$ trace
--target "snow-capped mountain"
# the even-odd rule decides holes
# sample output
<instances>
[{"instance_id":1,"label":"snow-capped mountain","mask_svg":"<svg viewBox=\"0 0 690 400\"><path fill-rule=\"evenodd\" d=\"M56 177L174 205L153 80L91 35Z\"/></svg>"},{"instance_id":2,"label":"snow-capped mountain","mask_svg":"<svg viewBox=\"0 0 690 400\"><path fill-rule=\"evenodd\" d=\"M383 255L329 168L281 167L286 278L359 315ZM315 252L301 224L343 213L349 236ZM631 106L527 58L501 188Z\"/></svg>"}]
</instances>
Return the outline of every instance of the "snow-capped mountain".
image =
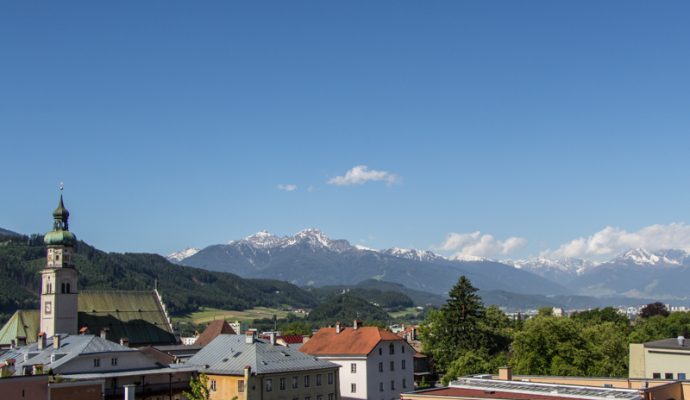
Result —
<instances>
[{"instance_id":1,"label":"snow-capped mountain","mask_svg":"<svg viewBox=\"0 0 690 400\"><path fill-rule=\"evenodd\" d=\"M187 258L192 256L200 251L200 249L194 248L186 248L186 249L176 252L174 252L166 256L167 259L173 262L179 262Z\"/></svg>"},{"instance_id":2,"label":"snow-capped mountain","mask_svg":"<svg viewBox=\"0 0 690 400\"><path fill-rule=\"evenodd\" d=\"M429 251L398 248L378 250L352 245L346 240L333 240L318 229L306 229L291 236L280 237L265 231L223 244L209 246L187 257L168 258L174 262L200 268L233 273L243 277L285 280L300 285L333 285L356 284L369 278L402 284L410 288L444 295L462 274L468 276L477 287L486 290L518 291L524 293L556 294L564 292L565 288L538 276L500 263L486 260L450 260Z\"/></svg>"},{"instance_id":3,"label":"snow-capped mountain","mask_svg":"<svg viewBox=\"0 0 690 400\"><path fill-rule=\"evenodd\" d=\"M655 252L651 252L641 248L638 248L629 250L609 262L622 263L629 262L637 265L660 266L674 266L683 265L688 259L688 253L682 250L670 249L660 250Z\"/></svg>"},{"instance_id":4,"label":"snow-capped mountain","mask_svg":"<svg viewBox=\"0 0 690 400\"><path fill-rule=\"evenodd\" d=\"M558 259L551 259L543 257L536 257L538 258L514 260L502 260L503 263L514 266L516 268L530 272L559 283L568 283L591 268L595 267L598 263L592 261L574 258Z\"/></svg>"},{"instance_id":5,"label":"snow-capped mountain","mask_svg":"<svg viewBox=\"0 0 690 400\"><path fill-rule=\"evenodd\" d=\"M419 250L413 249L409 249L397 247L392 248L383 250L380 253L392 256L412 260L432 262L436 261L447 260L445 257L436 254L430 251Z\"/></svg>"}]
</instances>

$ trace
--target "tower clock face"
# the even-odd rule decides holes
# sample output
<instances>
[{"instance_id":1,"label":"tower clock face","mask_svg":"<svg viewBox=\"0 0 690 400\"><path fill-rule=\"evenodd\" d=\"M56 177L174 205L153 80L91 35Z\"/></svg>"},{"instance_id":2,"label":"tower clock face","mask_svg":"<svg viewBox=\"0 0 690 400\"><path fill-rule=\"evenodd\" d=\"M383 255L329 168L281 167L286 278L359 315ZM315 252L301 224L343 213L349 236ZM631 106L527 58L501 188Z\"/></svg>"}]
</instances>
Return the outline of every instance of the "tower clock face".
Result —
<instances>
[{"instance_id":1,"label":"tower clock face","mask_svg":"<svg viewBox=\"0 0 690 400\"><path fill-rule=\"evenodd\" d=\"M47 314L51 314L52 310L52 303L50 302L45 302L44 309L45 313Z\"/></svg>"}]
</instances>

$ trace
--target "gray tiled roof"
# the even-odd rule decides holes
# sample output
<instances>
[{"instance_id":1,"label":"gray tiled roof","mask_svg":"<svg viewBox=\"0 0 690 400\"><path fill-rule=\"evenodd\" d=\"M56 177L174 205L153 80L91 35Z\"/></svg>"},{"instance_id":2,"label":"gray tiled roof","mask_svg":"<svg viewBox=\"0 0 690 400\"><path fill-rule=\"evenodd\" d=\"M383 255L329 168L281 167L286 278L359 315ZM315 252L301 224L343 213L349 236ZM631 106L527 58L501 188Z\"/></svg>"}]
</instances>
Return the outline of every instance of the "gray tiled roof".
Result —
<instances>
[{"instance_id":1,"label":"gray tiled roof","mask_svg":"<svg viewBox=\"0 0 690 400\"><path fill-rule=\"evenodd\" d=\"M244 366L250 366L254 374L262 374L303 370L311 370L329 368L338 368L338 365L324 361L300 352L293 348L280 345L271 345L269 341L257 338L252 344L245 343L245 335L231 335L223 334L218 336L195 355L189 359L186 363L200 366L200 370L209 373L233 375L244 375Z\"/></svg>"},{"instance_id":2,"label":"gray tiled roof","mask_svg":"<svg viewBox=\"0 0 690 400\"><path fill-rule=\"evenodd\" d=\"M32 365L43 364L45 370L57 368L78 356L82 355L103 353L122 352L136 352L136 349L132 349L104 339L99 336L89 335L64 335L60 335L60 346L58 350L53 347L53 338L46 339L46 347L42 350L38 350L38 343L34 343L29 345L14 349L9 350L0 356L0 362L4 361L11 358L15 359L17 372L26 365ZM51 357L54 353L55 358L51 363Z\"/></svg>"}]
</instances>

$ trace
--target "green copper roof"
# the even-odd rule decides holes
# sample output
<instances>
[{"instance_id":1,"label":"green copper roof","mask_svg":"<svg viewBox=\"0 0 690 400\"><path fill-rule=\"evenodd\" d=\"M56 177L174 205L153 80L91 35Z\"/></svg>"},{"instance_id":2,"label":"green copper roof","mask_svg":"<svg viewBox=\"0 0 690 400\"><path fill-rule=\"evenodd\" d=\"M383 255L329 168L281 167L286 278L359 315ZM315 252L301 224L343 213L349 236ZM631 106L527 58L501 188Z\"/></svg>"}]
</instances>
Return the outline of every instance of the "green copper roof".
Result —
<instances>
[{"instance_id":1,"label":"green copper roof","mask_svg":"<svg viewBox=\"0 0 690 400\"><path fill-rule=\"evenodd\" d=\"M65 220L66 221L68 219L69 215L69 211L65 208L62 195L61 193L58 206L53 212L53 217L56 219L60 218Z\"/></svg>"},{"instance_id":2,"label":"green copper roof","mask_svg":"<svg viewBox=\"0 0 690 400\"><path fill-rule=\"evenodd\" d=\"M83 291L78 294L78 322L79 328L88 327L90 334L99 335L102 329L108 328L107 339L117 342L121 338L128 338L131 345L161 344L175 344L176 340L161 304L155 291ZM0 345L9 345L12 339L19 337L27 337L27 343L36 342L38 332L40 328L40 316L38 310L18 310L0 331Z\"/></svg>"},{"instance_id":3,"label":"green copper roof","mask_svg":"<svg viewBox=\"0 0 690 400\"><path fill-rule=\"evenodd\" d=\"M76 242L76 236L68 230L69 211L64 206L63 197L61 193L58 206L53 213L54 222L52 231L47 233L44 237L44 241L46 245L56 246L60 245L67 246L73 246Z\"/></svg>"},{"instance_id":4,"label":"green copper roof","mask_svg":"<svg viewBox=\"0 0 690 400\"><path fill-rule=\"evenodd\" d=\"M17 310L4 326L0 330L0 346L9 346L12 340L21 337L26 338L27 343L35 343L37 340L38 332L40 328L39 319L40 318L38 310Z\"/></svg>"},{"instance_id":5,"label":"green copper roof","mask_svg":"<svg viewBox=\"0 0 690 400\"><path fill-rule=\"evenodd\" d=\"M150 344L173 344L177 342L168 322L167 316L161 304L155 291L81 291L78 297L78 308L79 312L78 321L80 328L86 326L91 334L99 335L102 328L109 329L107 336L109 340L117 341L121 338L127 338L131 345Z\"/></svg>"},{"instance_id":6,"label":"green copper roof","mask_svg":"<svg viewBox=\"0 0 690 400\"><path fill-rule=\"evenodd\" d=\"M47 245L62 245L73 246L76 242L76 236L72 232L68 231L59 230L48 232L44 237L44 243Z\"/></svg>"}]
</instances>

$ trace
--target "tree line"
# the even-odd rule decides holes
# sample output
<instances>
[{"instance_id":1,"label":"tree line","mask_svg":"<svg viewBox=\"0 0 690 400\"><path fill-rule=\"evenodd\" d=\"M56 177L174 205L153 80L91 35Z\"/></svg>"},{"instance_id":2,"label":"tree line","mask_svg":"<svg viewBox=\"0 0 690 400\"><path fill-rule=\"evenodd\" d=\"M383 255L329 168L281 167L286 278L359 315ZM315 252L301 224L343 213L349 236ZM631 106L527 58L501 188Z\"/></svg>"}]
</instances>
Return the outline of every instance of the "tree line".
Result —
<instances>
[{"instance_id":1,"label":"tree line","mask_svg":"<svg viewBox=\"0 0 690 400\"><path fill-rule=\"evenodd\" d=\"M634 322L610 307L579 312L567 317L553 317L550 307L540 310L537 316L526 320L519 318L512 319L495 306L486 307L469 280L463 275L449 293L449 299L440 309L430 312L419 330L425 353L432 355L437 371L444 374L444 383L463 375L483 373L495 373L500 366L511 365L515 374L569 376L624 377L628 375L629 343L639 343L687 334L690 330L690 313L678 312L669 314L659 302L645 307Z\"/></svg>"}]
</instances>

